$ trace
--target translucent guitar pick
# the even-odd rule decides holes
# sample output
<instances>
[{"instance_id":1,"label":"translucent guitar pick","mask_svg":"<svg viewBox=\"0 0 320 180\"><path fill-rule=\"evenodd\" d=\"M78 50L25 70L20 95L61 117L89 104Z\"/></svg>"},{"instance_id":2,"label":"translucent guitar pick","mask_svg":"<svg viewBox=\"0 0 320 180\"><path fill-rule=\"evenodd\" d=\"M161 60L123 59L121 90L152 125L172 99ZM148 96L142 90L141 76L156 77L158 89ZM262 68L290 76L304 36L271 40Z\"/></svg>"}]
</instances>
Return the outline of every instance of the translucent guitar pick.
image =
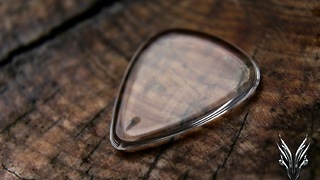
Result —
<instances>
[{"instance_id":1,"label":"translucent guitar pick","mask_svg":"<svg viewBox=\"0 0 320 180\"><path fill-rule=\"evenodd\" d=\"M206 34L185 30L170 30L162 33L147 41L135 54L127 70L121 85L115 105L110 132L110 139L113 146L119 150L133 150L167 140L181 133L213 120L217 117L229 110L241 102L253 93L259 83L260 77L259 69L251 58L238 48L218 38Z\"/></svg>"}]
</instances>

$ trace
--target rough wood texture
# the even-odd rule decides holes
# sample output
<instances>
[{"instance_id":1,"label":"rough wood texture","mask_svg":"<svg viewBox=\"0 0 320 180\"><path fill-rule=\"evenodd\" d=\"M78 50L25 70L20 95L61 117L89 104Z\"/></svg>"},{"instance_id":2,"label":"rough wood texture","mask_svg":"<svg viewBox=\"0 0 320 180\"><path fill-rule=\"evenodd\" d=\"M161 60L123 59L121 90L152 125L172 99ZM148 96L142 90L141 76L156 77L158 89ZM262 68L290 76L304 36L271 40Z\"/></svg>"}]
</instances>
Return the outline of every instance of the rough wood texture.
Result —
<instances>
[{"instance_id":1,"label":"rough wood texture","mask_svg":"<svg viewBox=\"0 0 320 180\"><path fill-rule=\"evenodd\" d=\"M56 34L55 38L44 39L33 47L22 53L13 53L11 59L0 65L0 143L1 179L103 179L110 178L125 179L264 179L286 179L286 171L278 164L279 154L275 144L280 133L291 149L296 149L308 132L311 146L308 156L310 164L301 170L302 179L320 179L320 121L320 84L320 2L292 0L288 1L257 1L253 0L233 1L212 0L192 1L162 1L158 0L146 1L122 1L104 8L102 12L90 18L77 18L77 26L70 26L67 31ZM255 96L245 103L225 115L215 122L205 125L189 136L162 146L136 153L119 153L112 148L109 141L109 127L114 100L120 81L131 55L145 39L155 33L168 28L186 28L201 31L218 36L241 47L258 62L262 73L262 81ZM33 35L23 34L26 28L17 28L21 38L31 39L38 38L39 32ZM12 43L11 47L17 48L21 46L13 38L6 41ZM47 21L49 30L56 21ZM83 8L79 5L73 12L78 12ZM2 13L2 17L10 17L10 13ZM1 35L11 31L1 30ZM2 50L2 55L11 50ZM29 30L38 28L30 25ZM57 12L57 17L64 17Z\"/></svg>"},{"instance_id":2,"label":"rough wood texture","mask_svg":"<svg viewBox=\"0 0 320 180\"><path fill-rule=\"evenodd\" d=\"M2 20L0 28L0 42L1 46L0 51L0 62L2 65L7 63L16 55L26 52L48 40L49 40L62 33L85 18L89 18L100 11L105 6L113 2L112 0L108 1L96 0L89 1L81 0L70 0L66 1L60 0L49 0L45 1L35 0L22 1L16 0L12 0L8 1L0 1L0 16Z\"/></svg>"}]
</instances>

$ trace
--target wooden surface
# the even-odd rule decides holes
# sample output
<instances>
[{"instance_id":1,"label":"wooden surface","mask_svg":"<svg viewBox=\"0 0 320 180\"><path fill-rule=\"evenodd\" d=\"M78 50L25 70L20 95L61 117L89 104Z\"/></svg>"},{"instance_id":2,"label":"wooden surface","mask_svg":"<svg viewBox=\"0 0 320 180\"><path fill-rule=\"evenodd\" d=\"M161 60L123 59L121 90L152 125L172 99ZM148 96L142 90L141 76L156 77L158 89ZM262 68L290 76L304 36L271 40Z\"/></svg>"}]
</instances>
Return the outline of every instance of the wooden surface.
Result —
<instances>
[{"instance_id":1,"label":"wooden surface","mask_svg":"<svg viewBox=\"0 0 320 180\"><path fill-rule=\"evenodd\" d=\"M320 1L279 0L269 1L244 0L240 1L207 0L195 1L188 0L180 1L141 0L109 2L103 1L35 1L0 1L1 24L0 29L0 145L0 179L162 179L287 179L285 169L278 164L279 154L276 145L279 133L294 152L307 133L312 147L308 154L309 164L301 170L301 179L320 179L320 96ZM185 138L151 149L135 153L120 153L113 149L109 141L109 128L115 96L125 69L132 54L142 42L155 33L168 28L185 28L202 31L222 38L240 47L255 59L261 70L262 80L255 95L248 101L215 121L200 128Z\"/></svg>"}]
</instances>

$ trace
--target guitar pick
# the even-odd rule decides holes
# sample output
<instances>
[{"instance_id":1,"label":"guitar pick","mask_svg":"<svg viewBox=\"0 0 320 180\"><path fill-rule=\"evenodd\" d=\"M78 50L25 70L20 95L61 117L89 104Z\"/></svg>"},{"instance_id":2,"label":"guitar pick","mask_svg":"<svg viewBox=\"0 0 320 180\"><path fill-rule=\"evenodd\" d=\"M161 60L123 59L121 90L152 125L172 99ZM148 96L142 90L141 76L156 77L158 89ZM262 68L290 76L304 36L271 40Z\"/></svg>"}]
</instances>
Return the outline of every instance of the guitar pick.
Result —
<instances>
[{"instance_id":1,"label":"guitar pick","mask_svg":"<svg viewBox=\"0 0 320 180\"><path fill-rule=\"evenodd\" d=\"M195 127L202 125L215 119L241 102L254 92L260 81L260 72L255 62L241 50L233 45L221 39L207 34L186 30L170 30L161 33L152 38L142 45L133 57L124 76L115 104L110 131L110 140L112 145L119 150L131 150L140 149L172 138Z\"/></svg>"}]
</instances>

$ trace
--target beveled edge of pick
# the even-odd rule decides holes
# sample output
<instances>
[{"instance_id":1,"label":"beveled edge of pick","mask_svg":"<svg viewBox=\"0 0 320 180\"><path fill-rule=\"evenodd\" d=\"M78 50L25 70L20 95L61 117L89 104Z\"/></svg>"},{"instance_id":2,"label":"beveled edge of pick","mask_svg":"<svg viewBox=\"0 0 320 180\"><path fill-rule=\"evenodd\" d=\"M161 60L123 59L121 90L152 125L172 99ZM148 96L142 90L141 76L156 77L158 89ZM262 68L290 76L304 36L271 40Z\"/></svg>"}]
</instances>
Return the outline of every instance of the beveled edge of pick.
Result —
<instances>
[{"instance_id":1,"label":"beveled edge of pick","mask_svg":"<svg viewBox=\"0 0 320 180\"><path fill-rule=\"evenodd\" d=\"M112 119L110 127L110 141L113 147L118 150L125 151L134 151L144 149L150 147L156 146L171 140L176 136L180 134L209 122L220 116L230 110L237 105L245 100L251 95L253 94L259 84L260 80L260 71L257 65L251 57L245 52L241 49L235 45L225 40L206 33L201 32L193 30L185 29L168 29L156 34L152 36L143 43L139 47L132 57L125 72L121 82L120 87L115 102L113 110ZM237 51L244 56L251 62L254 69L255 77L254 81L250 85L245 92L241 96L237 96L221 106L221 107L190 123L186 123L184 127L179 128L171 134L167 134L161 137L143 140L132 142L125 141L121 139L116 135L115 131L118 114L123 93L125 89L125 85L128 79L133 66L143 51L159 38L165 35L172 33L176 33L189 35L199 37L201 37L213 42L226 45L232 48L233 51Z\"/></svg>"}]
</instances>

